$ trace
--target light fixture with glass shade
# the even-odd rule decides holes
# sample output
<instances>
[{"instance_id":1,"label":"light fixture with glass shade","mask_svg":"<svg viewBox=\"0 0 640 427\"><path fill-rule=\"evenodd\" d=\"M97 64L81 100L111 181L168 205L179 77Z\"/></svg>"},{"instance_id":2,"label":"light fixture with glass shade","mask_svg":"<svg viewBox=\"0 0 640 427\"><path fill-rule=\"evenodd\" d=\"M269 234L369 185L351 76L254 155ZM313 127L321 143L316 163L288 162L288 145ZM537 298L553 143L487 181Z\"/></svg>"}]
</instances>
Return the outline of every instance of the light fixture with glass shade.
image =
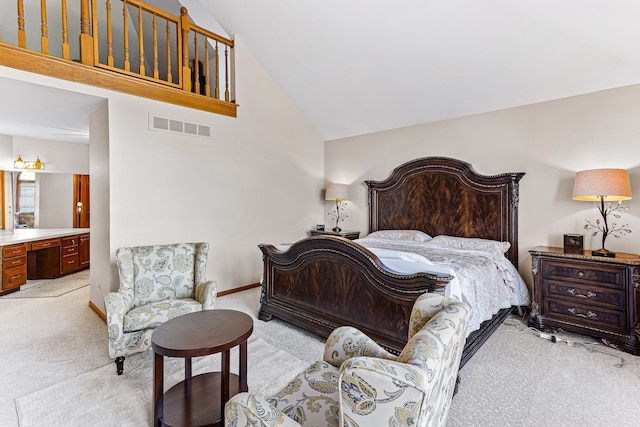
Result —
<instances>
[{"instance_id":1,"label":"light fixture with glass shade","mask_svg":"<svg viewBox=\"0 0 640 427\"><path fill-rule=\"evenodd\" d=\"M615 257L615 253L605 249L605 241L609 235L619 238L631 232L627 224L621 225L615 222L609 222L610 215L619 220L622 212L629 207L621 205L622 201L631 199L631 189L629 176L627 171L622 169L594 169L577 172L574 183L573 194L574 200L595 202L603 220L597 219L594 223L587 218L584 229L592 232L592 236L602 233L602 248L591 252L594 256Z\"/></svg>"},{"instance_id":2,"label":"light fixture with glass shade","mask_svg":"<svg viewBox=\"0 0 640 427\"><path fill-rule=\"evenodd\" d=\"M38 156L35 161L31 162L27 162L22 159L21 155L18 155L18 157L14 162L14 169L40 170L44 169L44 166L42 162Z\"/></svg>"},{"instance_id":3,"label":"light fixture with glass shade","mask_svg":"<svg viewBox=\"0 0 640 427\"><path fill-rule=\"evenodd\" d=\"M343 231L339 226L339 222L344 220L348 215L346 213L346 208L342 202L348 200L348 184L340 184L335 183L326 185L325 200L335 200L336 204L335 212L329 212L329 215L335 218L336 224L332 231L337 232Z\"/></svg>"}]
</instances>

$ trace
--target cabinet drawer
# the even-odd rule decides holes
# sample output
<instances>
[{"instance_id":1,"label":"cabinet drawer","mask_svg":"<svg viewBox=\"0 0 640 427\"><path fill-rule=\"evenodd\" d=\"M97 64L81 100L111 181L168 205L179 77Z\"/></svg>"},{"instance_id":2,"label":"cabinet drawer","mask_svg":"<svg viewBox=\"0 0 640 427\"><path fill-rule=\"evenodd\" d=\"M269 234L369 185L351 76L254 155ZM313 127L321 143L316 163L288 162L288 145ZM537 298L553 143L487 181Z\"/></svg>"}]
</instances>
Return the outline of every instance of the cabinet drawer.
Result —
<instances>
[{"instance_id":1,"label":"cabinet drawer","mask_svg":"<svg viewBox=\"0 0 640 427\"><path fill-rule=\"evenodd\" d=\"M36 250L45 249L51 247L55 247L60 245L60 239L47 239L49 240L45 240L34 242L31 245L31 250Z\"/></svg>"},{"instance_id":2,"label":"cabinet drawer","mask_svg":"<svg viewBox=\"0 0 640 427\"><path fill-rule=\"evenodd\" d=\"M548 279L563 279L581 283L617 287L623 288L625 283L625 268L620 266L590 263L591 264L567 261L559 262L557 261L547 260L543 262L542 270L543 278Z\"/></svg>"},{"instance_id":3,"label":"cabinet drawer","mask_svg":"<svg viewBox=\"0 0 640 427\"><path fill-rule=\"evenodd\" d=\"M14 267L22 266L26 264L27 257L23 255L24 256L20 256L6 259L3 262L3 268L6 269Z\"/></svg>"},{"instance_id":4,"label":"cabinet drawer","mask_svg":"<svg viewBox=\"0 0 640 427\"><path fill-rule=\"evenodd\" d=\"M613 309L624 310L626 306L625 290L593 286L584 286L578 283L561 282L553 280L544 280L544 291L546 297L560 297L578 304L591 304L604 307L608 307Z\"/></svg>"},{"instance_id":5,"label":"cabinet drawer","mask_svg":"<svg viewBox=\"0 0 640 427\"><path fill-rule=\"evenodd\" d=\"M27 270L25 265L20 267L16 267L4 270L3 281L3 289L9 289L18 287L26 283L27 277Z\"/></svg>"},{"instance_id":6,"label":"cabinet drawer","mask_svg":"<svg viewBox=\"0 0 640 427\"><path fill-rule=\"evenodd\" d=\"M552 318L571 323L576 323L583 326L623 333L627 327L625 311L620 311L586 305L574 304L551 298L545 301L545 317Z\"/></svg>"},{"instance_id":7,"label":"cabinet drawer","mask_svg":"<svg viewBox=\"0 0 640 427\"><path fill-rule=\"evenodd\" d=\"M78 253L78 246L69 246L65 247L63 246L61 251L61 255L64 256Z\"/></svg>"},{"instance_id":8,"label":"cabinet drawer","mask_svg":"<svg viewBox=\"0 0 640 427\"><path fill-rule=\"evenodd\" d=\"M78 236L72 236L70 237L66 237L62 238L62 246L64 247L78 245Z\"/></svg>"},{"instance_id":9,"label":"cabinet drawer","mask_svg":"<svg viewBox=\"0 0 640 427\"><path fill-rule=\"evenodd\" d=\"M72 255L62 256L61 273L66 273L77 269L78 267L78 257L77 253Z\"/></svg>"},{"instance_id":10,"label":"cabinet drawer","mask_svg":"<svg viewBox=\"0 0 640 427\"><path fill-rule=\"evenodd\" d=\"M4 247L3 250L3 259L4 259L17 256L24 255L26 254L27 250L26 244L19 244L21 245L16 245Z\"/></svg>"}]
</instances>

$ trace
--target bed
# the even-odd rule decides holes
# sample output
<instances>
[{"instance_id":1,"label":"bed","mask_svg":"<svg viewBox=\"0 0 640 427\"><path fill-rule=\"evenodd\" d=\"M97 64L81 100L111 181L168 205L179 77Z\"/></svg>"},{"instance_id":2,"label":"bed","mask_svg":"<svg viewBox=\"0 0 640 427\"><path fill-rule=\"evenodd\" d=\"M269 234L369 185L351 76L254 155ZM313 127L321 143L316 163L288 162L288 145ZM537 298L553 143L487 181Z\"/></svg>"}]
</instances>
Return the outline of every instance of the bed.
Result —
<instances>
[{"instance_id":1,"label":"bed","mask_svg":"<svg viewBox=\"0 0 640 427\"><path fill-rule=\"evenodd\" d=\"M525 173L513 172L489 176L478 174L467 162L443 157L425 157L399 165L384 181L365 181L368 189L369 236L355 241L333 236L317 236L301 240L283 249L270 244L260 244L264 266L259 319L267 321L275 317L326 338L337 326L350 325L359 328L396 355L406 345L408 321L414 300L424 291L451 294L455 283L465 275L450 266L429 261L421 263L429 254L410 254L410 248L415 242L399 241L400 248L386 245L384 235L408 234L414 236L426 235L425 247L431 239L438 242L434 246L454 246L467 241L503 245L503 257L517 276L518 254L518 218L519 182ZM515 305L528 305L528 292L522 281L525 293L493 308L492 313L469 332L461 362L463 366L510 313Z\"/></svg>"}]
</instances>

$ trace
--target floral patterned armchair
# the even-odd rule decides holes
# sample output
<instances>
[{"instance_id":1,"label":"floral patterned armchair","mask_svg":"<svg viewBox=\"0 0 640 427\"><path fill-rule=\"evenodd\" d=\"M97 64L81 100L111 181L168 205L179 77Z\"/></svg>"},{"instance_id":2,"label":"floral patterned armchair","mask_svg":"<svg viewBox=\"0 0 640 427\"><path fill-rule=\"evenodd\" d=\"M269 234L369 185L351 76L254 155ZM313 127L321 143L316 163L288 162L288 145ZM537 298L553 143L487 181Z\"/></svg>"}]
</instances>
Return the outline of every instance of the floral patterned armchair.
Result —
<instances>
[{"instance_id":1,"label":"floral patterned armchair","mask_svg":"<svg viewBox=\"0 0 640 427\"><path fill-rule=\"evenodd\" d=\"M154 328L170 319L189 313L205 309L213 309L217 293L216 282L206 280L206 265L209 247L208 243L181 243L177 244L117 248L116 255L120 283L118 291L108 293L105 297L105 302L109 339L109 355L115 359L118 375L122 375L125 355L146 351L151 346L151 335Z\"/></svg>"},{"instance_id":2,"label":"floral patterned armchair","mask_svg":"<svg viewBox=\"0 0 640 427\"><path fill-rule=\"evenodd\" d=\"M409 325L409 340L399 356L392 355L357 329L350 327L340 327L331 334L326 342L323 361L318 361L296 377L281 391L267 398L247 393L240 393L231 398L225 408L226 427L261 426L333 426L337 427L408 426L445 426L455 386L470 314L469 306L439 295L426 293L420 296L414 304Z\"/></svg>"}]
</instances>

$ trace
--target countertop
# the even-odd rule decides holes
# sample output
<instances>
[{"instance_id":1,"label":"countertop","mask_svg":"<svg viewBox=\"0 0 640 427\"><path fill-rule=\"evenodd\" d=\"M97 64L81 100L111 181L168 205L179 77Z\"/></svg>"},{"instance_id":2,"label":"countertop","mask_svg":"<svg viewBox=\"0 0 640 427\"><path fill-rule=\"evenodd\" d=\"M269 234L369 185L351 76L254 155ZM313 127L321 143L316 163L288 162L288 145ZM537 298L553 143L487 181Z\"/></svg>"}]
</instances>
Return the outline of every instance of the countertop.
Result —
<instances>
[{"instance_id":1,"label":"countertop","mask_svg":"<svg viewBox=\"0 0 640 427\"><path fill-rule=\"evenodd\" d=\"M0 230L0 246L3 246L52 238L88 233L90 232L90 228L70 228L66 229L26 229L4 230Z\"/></svg>"}]
</instances>

